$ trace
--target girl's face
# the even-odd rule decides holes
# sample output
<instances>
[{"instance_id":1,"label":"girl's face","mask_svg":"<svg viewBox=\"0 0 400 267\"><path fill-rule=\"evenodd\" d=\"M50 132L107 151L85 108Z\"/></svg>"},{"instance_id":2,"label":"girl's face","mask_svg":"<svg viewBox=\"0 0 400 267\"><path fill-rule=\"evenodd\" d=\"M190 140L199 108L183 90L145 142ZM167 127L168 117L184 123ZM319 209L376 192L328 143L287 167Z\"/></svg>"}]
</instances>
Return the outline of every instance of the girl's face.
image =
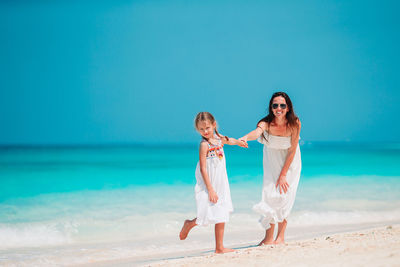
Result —
<instances>
[{"instance_id":1,"label":"girl's face","mask_svg":"<svg viewBox=\"0 0 400 267\"><path fill-rule=\"evenodd\" d=\"M214 131L216 126L216 122L212 123L208 120L204 120L206 121L202 121L198 122L197 127L196 127L198 132L199 132L201 136L207 139L213 137Z\"/></svg>"},{"instance_id":2,"label":"girl's face","mask_svg":"<svg viewBox=\"0 0 400 267\"><path fill-rule=\"evenodd\" d=\"M281 96L278 96L274 98L271 106L274 116L278 118L281 117L285 117L287 112L289 111L285 98Z\"/></svg>"}]
</instances>

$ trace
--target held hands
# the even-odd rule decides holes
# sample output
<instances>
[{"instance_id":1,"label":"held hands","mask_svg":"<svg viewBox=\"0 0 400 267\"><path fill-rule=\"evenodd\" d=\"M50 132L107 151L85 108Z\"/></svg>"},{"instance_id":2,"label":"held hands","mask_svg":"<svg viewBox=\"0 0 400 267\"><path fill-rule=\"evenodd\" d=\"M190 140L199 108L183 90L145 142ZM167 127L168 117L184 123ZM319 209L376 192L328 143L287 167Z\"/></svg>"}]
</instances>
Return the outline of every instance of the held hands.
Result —
<instances>
[{"instance_id":1,"label":"held hands","mask_svg":"<svg viewBox=\"0 0 400 267\"><path fill-rule=\"evenodd\" d=\"M210 189L208 194L209 196L209 201L213 203L217 203L218 199L218 197L216 193L213 189Z\"/></svg>"},{"instance_id":2,"label":"held hands","mask_svg":"<svg viewBox=\"0 0 400 267\"><path fill-rule=\"evenodd\" d=\"M283 190L284 193L288 193L287 192L289 188L289 184L288 184L286 179L286 175L283 175L281 174L278 179L276 185L277 189L279 186L279 191L281 195Z\"/></svg>"},{"instance_id":3,"label":"held hands","mask_svg":"<svg viewBox=\"0 0 400 267\"><path fill-rule=\"evenodd\" d=\"M248 136L245 136L240 138L239 137L238 144L240 147L248 148L247 137Z\"/></svg>"}]
</instances>

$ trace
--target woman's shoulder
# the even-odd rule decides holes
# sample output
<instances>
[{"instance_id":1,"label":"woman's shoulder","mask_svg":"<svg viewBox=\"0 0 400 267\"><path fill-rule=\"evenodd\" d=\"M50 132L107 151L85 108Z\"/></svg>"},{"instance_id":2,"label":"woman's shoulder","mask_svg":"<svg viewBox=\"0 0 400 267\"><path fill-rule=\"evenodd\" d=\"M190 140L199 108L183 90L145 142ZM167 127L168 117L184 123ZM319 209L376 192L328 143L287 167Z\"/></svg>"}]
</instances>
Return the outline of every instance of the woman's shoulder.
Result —
<instances>
[{"instance_id":1,"label":"woman's shoulder","mask_svg":"<svg viewBox=\"0 0 400 267\"><path fill-rule=\"evenodd\" d=\"M296 125L299 130L301 127L301 122L299 118L297 118L296 121Z\"/></svg>"},{"instance_id":2,"label":"woman's shoulder","mask_svg":"<svg viewBox=\"0 0 400 267\"><path fill-rule=\"evenodd\" d=\"M290 127L291 133L293 135L299 135L301 127L301 123L299 118L297 118L295 122L295 126L294 127Z\"/></svg>"},{"instance_id":3,"label":"woman's shoulder","mask_svg":"<svg viewBox=\"0 0 400 267\"><path fill-rule=\"evenodd\" d=\"M270 123L269 123L265 121L260 121L257 125L257 127L262 129L263 131L267 131L268 127Z\"/></svg>"}]
</instances>

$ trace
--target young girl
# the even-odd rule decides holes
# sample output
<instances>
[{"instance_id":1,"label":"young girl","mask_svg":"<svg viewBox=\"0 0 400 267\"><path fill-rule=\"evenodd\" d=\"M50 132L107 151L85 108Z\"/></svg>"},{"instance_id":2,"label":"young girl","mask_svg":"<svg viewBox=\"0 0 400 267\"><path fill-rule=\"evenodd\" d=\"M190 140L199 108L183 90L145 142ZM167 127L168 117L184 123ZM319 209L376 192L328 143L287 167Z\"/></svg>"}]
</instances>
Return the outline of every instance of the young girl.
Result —
<instances>
[{"instance_id":1,"label":"young girl","mask_svg":"<svg viewBox=\"0 0 400 267\"><path fill-rule=\"evenodd\" d=\"M227 174L225 157L223 149L224 144L245 146L244 142L240 142L233 138L229 138L218 133L217 128L217 124L213 116L208 112L199 112L195 119L195 125L196 129L203 138L200 144L199 161L197 165L195 174L196 178L195 194L197 207L197 217L191 220L186 220L180 233L180 239L185 240L190 230L197 225L205 226L209 224L215 224L215 236L216 246L215 253L221 253L232 252L234 249L225 248L223 244L223 239L225 222L229 222L229 213L233 211Z\"/></svg>"}]
</instances>

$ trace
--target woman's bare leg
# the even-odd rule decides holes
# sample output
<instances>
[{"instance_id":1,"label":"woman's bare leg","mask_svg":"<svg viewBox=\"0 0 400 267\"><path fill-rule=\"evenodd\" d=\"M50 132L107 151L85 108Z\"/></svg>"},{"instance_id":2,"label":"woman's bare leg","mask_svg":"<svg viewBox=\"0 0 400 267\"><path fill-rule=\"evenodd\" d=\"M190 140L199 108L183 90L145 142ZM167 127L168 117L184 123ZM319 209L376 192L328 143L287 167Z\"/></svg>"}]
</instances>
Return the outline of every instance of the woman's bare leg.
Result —
<instances>
[{"instance_id":1,"label":"woman's bare leg","mask_svg":"<svg viewBox=\"0 0 400 267\"><path fill-rule=\"evenodd\" d=\"M266 230L266 233L264 238L258 245L258 246L265 245L274 244L274 232L275 224L270 224L270 228Z\"/></svg>"},{"instance_id":2,"label":"woman's bare leg","mask_svg":"<svg viewBox=\"0 0 400 267\"><path fill-rule=\"evenodd\" d=\"M286 243L284 241L284 236L287 224L287 221L285 220L282 221L284 222L278 223L278 231L277 236L275 240L275 244L282 244Z\"/></svg>"},{"instance_id":3,"label":"woman's bare leg","mask_svg":"<svg viewBox=\"0 0 400 267\"><path fill-rule=\"evenodd\" d=\"M179 234L180 240L185 240L188 235L191 229L197 225L196 222L196 218L195 218L191 220L185 220L185 221L180 232L180 236Z\"/></svg>"},{"instance_id":4,"label":"woman's bare leg","mask_svg":"<svg viewBox=\"0 0 400 267\"><path fill-rule=\"evenodd\" d=\"M224 253L231 252L235 251L233 249L225 248L223 244L224 229L225 223L217 223L219 224L215 224L215 236L216 246L215 253Z\"/></svg>"}]
</instances>

